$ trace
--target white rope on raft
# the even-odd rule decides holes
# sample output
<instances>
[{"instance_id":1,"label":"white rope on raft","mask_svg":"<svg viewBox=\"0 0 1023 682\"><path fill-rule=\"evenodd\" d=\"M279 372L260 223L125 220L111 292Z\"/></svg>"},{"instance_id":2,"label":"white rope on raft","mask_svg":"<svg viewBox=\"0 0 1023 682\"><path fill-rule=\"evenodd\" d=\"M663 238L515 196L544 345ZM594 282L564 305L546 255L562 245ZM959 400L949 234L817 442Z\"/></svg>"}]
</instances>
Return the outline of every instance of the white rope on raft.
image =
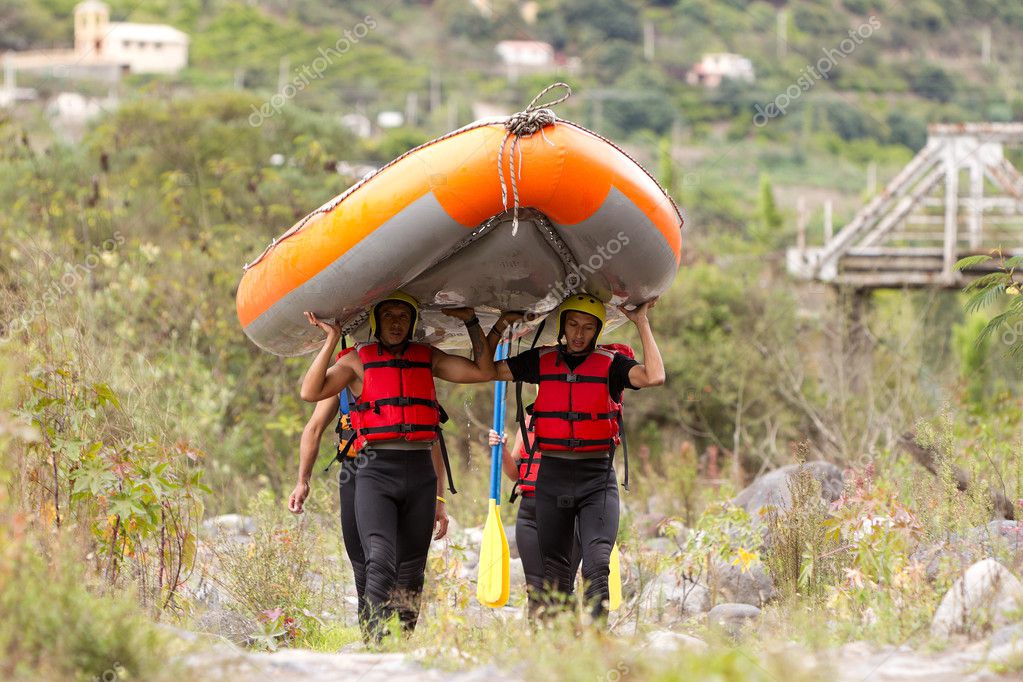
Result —
<instances>
[{"instance_id":1,"label":"white rope on raft","mask_svg":"<svg viewBox=\"0 0 1023 682\"><path fill-rule=\"evenodd\" d=\"M498 157L498 171L502 195L502 206L508 211L508 195L503 166L505 148L509 139L513 136L508 163L513 195L513 210L512 236L516 236L519 221L518 213L520 205L517 181L522 168L521 152L519 145L520 137L528 137L540 131L547 143L553 146L543 133L543 128L552 125L558 120L551 107L568 99L572 93L570 86L562 82L557 82L548 86L538 93L524 110L511 115L505 124L507 133L501 144ZM565 88L566 93L553 101L541 104L536 104L546 93L557 87ZM516 170L516 153L518 153L518 174Z\"/></svg>"}]
</instances>

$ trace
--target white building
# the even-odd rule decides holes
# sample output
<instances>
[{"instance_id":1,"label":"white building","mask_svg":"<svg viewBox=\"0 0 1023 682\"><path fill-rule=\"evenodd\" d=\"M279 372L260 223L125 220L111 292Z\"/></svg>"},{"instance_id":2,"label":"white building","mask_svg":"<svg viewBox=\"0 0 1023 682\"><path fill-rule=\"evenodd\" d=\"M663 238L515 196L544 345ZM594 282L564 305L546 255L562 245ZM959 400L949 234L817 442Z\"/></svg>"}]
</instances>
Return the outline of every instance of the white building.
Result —
<instances>
[{"instance_id":1,"label":"white building","mask_svg":"<svg viewBox=\"0 0 1023 682\"><path fill-rule=\"evenodd\" d=\"M109 22L109 7L98 0L85 0L74 8L74 48L70 50L39 50L5 53L3 57L6 90L15 88L15 75L17 71L47 72L55 76L71 78L90 76L112 81L125 73L176 73L187 66L189 38L186 34L168 25L119 22Z\"/></svg>"},{"instance_id":2,"label":"white building","mask_svg":"<svg viewBox=\"0 0 1023 682\"><path fill-rule=\"evenodd\" d=\"M555 52L553 46L547 43L540 41L505 40L500 42L496 45L495 50L505 65L514 68L537 69L555 66Z\"/></svg>"},{"instance_id":3,"label":"white building","mask_svg":"<svg viewBox=\"0 0 1023 682\"><path fill-rule=\"evenodd\" d=\"M752 63L748 58L732 53L708 53L703 56L700 62L687 73L686 80L690 85L701 85L711 88L717 88L725 78L749 82L753 82L755 78Z\"/></svg>"},{"instance_id":4,"label":"white building","mask_svg":"<svg viewBox=\"0 0 1023 682\"><path fill-rule=\"evenodd\" d=\"M125 70L132 73L176 73L187 66L189 38L185 33L168 25L158 24L147 24L109 21L109 9L106 4L97 0L86 0L75 7L75 52L77 56L118 63Z\"/></svg>"}]
</instances>

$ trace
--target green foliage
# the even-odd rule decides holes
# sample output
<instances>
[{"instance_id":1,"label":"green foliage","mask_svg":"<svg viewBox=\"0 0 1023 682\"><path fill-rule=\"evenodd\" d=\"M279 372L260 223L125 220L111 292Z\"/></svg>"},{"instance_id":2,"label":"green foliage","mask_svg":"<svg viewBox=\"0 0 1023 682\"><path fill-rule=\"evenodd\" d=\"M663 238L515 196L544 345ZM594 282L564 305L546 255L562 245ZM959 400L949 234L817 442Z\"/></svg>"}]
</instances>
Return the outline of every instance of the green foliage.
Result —
<instances>
[{"instance_id":1,"label":"green foliage","mask_svg":"<svg viewBox=\"0 0 1023 682\"><path fill-rule=\"evenodd\" d=\"M1023 299L1020 295L1021 285L1017 271L1023 264L1023 257L1015 256L1006 259L999 248L990 255L981 254L960 259L954 266L954 270L961 271L994 260L998 261L997 270L975 278L964 287L964 292L970 295L963 307L967 314L972 314L998 304L1002 304L1002 310L989 319L982 327L976 325L975 335L977 348L986 348L988 341L995 332L1003 328L1009 329L1004 338L1008 354L1018 359L1023 357L1023 335L1015 330L1023 321ZM960 335L965 341L965 329Z\"/></svg>"},{"instance_id":2,"label":"green foliage","mask_svg":"<svg viewBox=\"0 0 1023 682\"><path fill-rule=\"evenodd\" d=\"M219 568L218 581L233 602L230 607L257 623L258 629L252 634L259 648L270 650L292 645L301 640L317 640L338 626L325 622L317 614L327 613L336 620L344 616L345 603L342 590L348 577L330 569L337 566L336 558L328 560L327 547L339 548L323 536L336 536L333 529L305 523L296 523L281 500L266 489L252 498L248 511L256 523L256 530L249 539L218 543L213 550Z\"/></svg>"},{"instance_id":3,"label":"green foliage","mask_svg":"<svg viewBox=\"0 0 1023 682\"><path fill-rule=\"evenodd\" d=\"M970 402L976 404L983 400L990 380L990 366L988 359L990 348L990 337L982 334L987 324L985 315L975 312L968 317L964 322L953 327L952 341L959 363L960 378L966 385L967 397Z\"/></svg>"},{"instance_id":4,"label":"green foliage","mask_svg":"<svg viewBox=\"0 0 1023 682\"><path fill-rule=\"evenodd\" d=\"M947 411L932 419L918 421L915 427L915 440L922 447L934 453L934 465L937 472L936 478L928 480L922 492L927 514L922 517L924 533L930 539L945 539L952 533L961 533L985 523L992 518L992 500L983 485L972 485L965 492L960 490L960 476L965 475L968 480L976 481L983 480L981 463L974 458L963 458L958 456L958 442L954 417Z\"/></svg>"},{"instance_id":5,"label":"green foliage","mask_svg":"<svg viewBox=\"0 0 1023 682\"><path fill-rule=\"evenodd\" d=\"M780 241L783 218L776 204L770 178L766 174L762 174L759 183L758 208L758 218L755 229L751 230L752 235L764 243L774 246Z\"/></svg>"},{"instance_id":6,"label":"green foliage","mask_svg":"<svg viewBox=\"0 0 1023 682\"><path fill-rule=\"evenodd\" d=\"M0 674L6 679L33 679L74 680L121 679L173 680L180 674L167 658L172 648L168 637L140 612L130 596L115 591L105 593L93 582L84 562L69 550L47 545L25 533L25 520L20 518L11 537L6 537L0 557L0 609L5 614L0 627L0 647L4 652L0 665Z\"/></svg>"},{"instance_id":7,"label":"green foliage","mask_svg":"<svg viewBox=\"0 0 1023 682\"><path fill-rule=\"evenodd\" d=\"M955 81L946 70L937 65L913 61L905 64L903 70L912 91L924 98L944 103L950 102L955 98L957 86Z\"/></svg>"},{"instance_id":8,"label":"green foliage","mask_svg":"<svg viewBox=\"0 0 1023 682\"><path fill-rule=\"evenodd\" d=\"M743 573L760 560L758 550L761 540L759 530L743 508L727 503L718 503L709 506L700 517L692 531L686 538L682 551L674 563L678 564L686 574L707 583L714 592L717 582L715 575L718 564L738 565Z\"/></svg>"},{"instance_id":9,"label":"green foliage","mask_svg":"<svg viewBox=\"0 0 1023 682\"><path fill-rule=\"evenodd\" d=\"M843 560L839 537L829 526L829 513L821 497L821 485L809 468L801 467L787 480L792 503L787 509L765 508L763 514L766 524L767 546L763 560L774 581L775 586L784 597L792 598L796 595L811 601L822 600L837 577Z\"/></svg>"},{"instance_id":10,"label":"green foliage","mask_svg":"<svg viewBox=\"0 0 1023 682\"><path fill-rule=\"evenodd\" d=\"M36 367L27 378L30 392L17 414L39 427L42 439L28 448L26 463L37 486L22 493L47 521L58 527L71 523L88 527L93 537L98 566L101 562L106 580L113 586L122 583L122 565L130 561L130 575L138 581L144 602L164 608L190 573L195 559L196 539L192 529L203 513L199 493L211 491L199 482L203 470L190 466L199 454L182 445L167 446L153 440L138 441L122 434L131 432L131 423L118 397L107 384L86 384L70 365L53 368Z\"/></svg>"}]
</instances>

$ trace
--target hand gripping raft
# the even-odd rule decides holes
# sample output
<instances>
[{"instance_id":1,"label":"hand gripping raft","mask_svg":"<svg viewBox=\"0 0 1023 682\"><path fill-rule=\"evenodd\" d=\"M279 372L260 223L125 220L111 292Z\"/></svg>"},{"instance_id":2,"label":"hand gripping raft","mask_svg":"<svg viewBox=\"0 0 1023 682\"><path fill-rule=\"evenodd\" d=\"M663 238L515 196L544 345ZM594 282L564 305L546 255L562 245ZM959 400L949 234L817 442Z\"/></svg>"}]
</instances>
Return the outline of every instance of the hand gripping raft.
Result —
<instances>
[{"instance_id":1,"label":"hand gripping raft","mask_svg":"<svg viewBox=\"0 0 1023 682\"><path fill-rule=\"evenodd\" d=\"M246 267L237 292L237 315L247 335L262 349L287 357L307 352L322 344L322 332L308 325L301 313L311 311L323 319L337 318L344 332L361 341L368 336L368 309L394 289L406 291L424 303L417 340L451 349L471 347L461 324L439 313L444 307L473 305L485 325L501 310L526 310L528 319L538 319L555 308L572 290L585 290L601 297L610 308L607 330L623 322L614 305L641 303L663 293L674 279L680 262L682 218L675 204L647 171L613 143L575 124L556 117L548 104L536 104L542 92L526 110L508 118L479 121L411 150L299 221Z\"/></svg>"}]
</instances>

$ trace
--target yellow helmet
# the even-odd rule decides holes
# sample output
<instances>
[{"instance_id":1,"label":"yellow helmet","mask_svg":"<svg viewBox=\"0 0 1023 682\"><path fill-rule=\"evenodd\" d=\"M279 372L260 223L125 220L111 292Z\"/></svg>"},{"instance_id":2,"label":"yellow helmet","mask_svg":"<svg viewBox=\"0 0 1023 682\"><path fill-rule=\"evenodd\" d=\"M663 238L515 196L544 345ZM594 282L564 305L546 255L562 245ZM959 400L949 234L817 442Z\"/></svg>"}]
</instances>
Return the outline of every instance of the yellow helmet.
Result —
<instances>
[{"instance_id":1,"label":"yellow helmet","mask_svg":"<svg viewBox=\"0 0 1023 682\"><path fill-rule=\"evenodd\" d=\"M585 313L597 318L599 323L594 341L598 338L605 323L606 317L606 310L603 302L594 296L584 293L569 296L558 308L558 328L556 338L560 341L564 332L565 314L570 311Z\"/></svg>"},{"instance_id":2,"label":"yellow helmet","mask_svg":"<svg viewBox=\"0 0 1023 682\"><path fill-rule=\"evenodd\" d=\"M412 320L407 338L411 339L414 335L419 318L420 306L419 302L412 296L397 289L385 298L373 306L370 316L370 324L371 336L376 337L377 335L379 308L382 304L389 302L402 302L412 307Z\"/></svg>"}]
</instances>

